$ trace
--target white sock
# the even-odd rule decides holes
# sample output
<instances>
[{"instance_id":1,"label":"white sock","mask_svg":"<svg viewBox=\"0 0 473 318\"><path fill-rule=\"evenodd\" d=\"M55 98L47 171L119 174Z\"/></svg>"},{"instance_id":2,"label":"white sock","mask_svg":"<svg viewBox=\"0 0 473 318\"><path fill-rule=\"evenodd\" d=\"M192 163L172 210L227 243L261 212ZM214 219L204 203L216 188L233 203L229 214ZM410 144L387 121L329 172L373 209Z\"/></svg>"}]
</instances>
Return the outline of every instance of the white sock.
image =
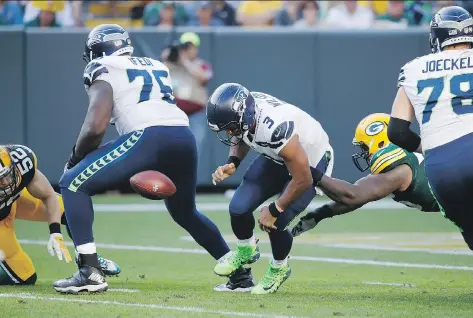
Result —
<instances>
[{"instance_id":1,"label":"white sock","mask_svg":"<svg viewBox=\"0 0 473 318\"><path fill-rule=\"evenodd\" d=\"M95 243L91 242L93 243L88 243L80 245L78 245L76 249L79 254L92 254L96 253L96 247Z\"/></svg>"},{"instance_id":2,"label":"white sock","mask_svg":"<svg viewBox=\"0 0 473 318\"><path fill-rule=\"evenodd\" d=\"M238 240L237 246L238 245L256 245L256 239L254 235L251 238L243 240Z\"/></svg>"},{"instance_id":3,"label":"white sock","mask_svg":"<svg viewBox=\"0 0 473 318\"><path fill-rule=\"evenodd\" d=\"M287 257L283 260L276 260L272 259L272 263L271 261L273 267L278 267L287 266L288 262L288 257Z\"/></svg>"}]
</instances>

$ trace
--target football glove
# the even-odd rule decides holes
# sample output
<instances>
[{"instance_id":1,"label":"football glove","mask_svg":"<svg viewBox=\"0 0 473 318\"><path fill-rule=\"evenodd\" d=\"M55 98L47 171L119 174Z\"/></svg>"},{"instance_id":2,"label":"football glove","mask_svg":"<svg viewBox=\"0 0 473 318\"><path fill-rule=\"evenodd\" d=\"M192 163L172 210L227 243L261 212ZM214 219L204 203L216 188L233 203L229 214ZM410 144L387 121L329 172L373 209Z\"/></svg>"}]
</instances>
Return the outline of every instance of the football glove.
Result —
<instances>
[{"instance_id":1,"label":"football glove","mask_svg":"<svg viewBox=\"0 0 473 318\"><path fill-rule=\"evenodd\" d=\"M67 248L63 237L61 233L51 233L49 241L47 247L50 255L52 256L56 253L57 256L59 260L63 260L63 257L67 264L68 263L72 261L72 258Z\"/></svg>"},{"instance_id":2,"label":"football glove","mask_svg":"<svg viewBox=\"0 0 473 318\"><path fill-rule=\"evenodd\" d=\"M300 235L303 233L312 229L320 222L319 218L316 217L317 211L313 211L308 213L304 216L300 218L299 222L293 227L291 231L293 236L295 237Z\"/></svg>"},{"instance_id":3,"label":"football glove","mask_svg":"<svg viewBox=\"0 0 473 318\"><path fill-rule=\"evenodd\" d=\"M70 155L68 160L64 168L64 172L65 172L70 169L74 167L75 165L81 161L81 158L77 157L75 153L75 144Z\"/></svg>"}]
</instances>

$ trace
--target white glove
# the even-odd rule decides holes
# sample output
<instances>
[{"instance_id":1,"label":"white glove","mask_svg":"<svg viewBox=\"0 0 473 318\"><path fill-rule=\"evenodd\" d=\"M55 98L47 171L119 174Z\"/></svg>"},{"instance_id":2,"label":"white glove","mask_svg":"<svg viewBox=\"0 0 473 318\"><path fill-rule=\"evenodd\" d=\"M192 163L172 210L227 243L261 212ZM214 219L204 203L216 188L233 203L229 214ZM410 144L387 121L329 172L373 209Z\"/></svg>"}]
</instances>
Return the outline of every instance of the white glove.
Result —
<instances>
[{"instance_id":1,"label":"white glove","mask_svg":"<svg viewBox=\"0 0 473 318\"><path fill-rule=\"evenodd\" d=\"M62 234L58 233L51 233L49 241L47 247L50 255L52 256L56 253L57 256L59 260L63 260L63 257L67 264L68 263L72 261L72 258L67 248L63 237Z\"/></svg>"}]
</instances>

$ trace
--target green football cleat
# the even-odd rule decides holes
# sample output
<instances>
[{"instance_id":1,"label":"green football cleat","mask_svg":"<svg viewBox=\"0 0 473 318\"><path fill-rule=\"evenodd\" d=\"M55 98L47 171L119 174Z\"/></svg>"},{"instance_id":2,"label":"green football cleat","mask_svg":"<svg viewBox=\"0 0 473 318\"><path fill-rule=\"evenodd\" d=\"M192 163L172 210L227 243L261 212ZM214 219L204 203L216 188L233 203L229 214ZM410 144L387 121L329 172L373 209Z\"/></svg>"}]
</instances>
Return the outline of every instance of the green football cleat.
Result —
<instances>
[{"instance_id":1,"label":"green football cleat","mask_svg":"<svg viewBox=\"0 0 473 318\"><path fill-rule=\"evenodd\" d=\"M255 263L260 257L260 253L259 248L257 244L253 245L237 245L237 250L229 252L219 259L217 264L214 269L215 274L221 276L229 276L233 274L240 266Z\"/></svg>"},{"instance_id":2,"label":"green football cleat","mask_svg":"<svg viewBox=\"0 0 473 318\"><path fill-rule=\"evenodd\" d=\"M259 283L252 289L251 293L260 295L263 294L275 293L284 282L291 274L291 270L289 266L285 265L280 267L274 267L271 261L270 262L269 268Z\"/></svg>"}]
</instances>

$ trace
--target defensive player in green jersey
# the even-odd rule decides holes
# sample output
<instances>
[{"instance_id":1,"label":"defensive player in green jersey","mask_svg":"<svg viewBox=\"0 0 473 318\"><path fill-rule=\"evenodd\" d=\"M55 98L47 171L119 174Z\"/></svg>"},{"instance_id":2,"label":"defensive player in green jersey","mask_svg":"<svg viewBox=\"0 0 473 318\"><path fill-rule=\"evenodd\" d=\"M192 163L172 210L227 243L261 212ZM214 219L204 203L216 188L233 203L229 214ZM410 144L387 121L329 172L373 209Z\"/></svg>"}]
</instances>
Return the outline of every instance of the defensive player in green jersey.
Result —
<instances>
[{"instance_id":1,"label":"defensive player in green jersey","mask_svg":"<svg viewBox=\"0 0 473 318\"><path fill-rule=\"evenodd\" d=\"M361 151L351 156L355 165L361 172L369 169L372 173L352 184L345 181L325 176L321 180L318 186L335 202L324 205L302 217L299 222L292 230L293 236L297 236L315 227L321 220L356 210L367 203L391 196L392 199L405 205L426 212L439 212L440 208L430 190L424 168L423 158L421 154L409 152L391 143L387 135L387 129L390 118L389 114L376 113L365 117L358 125L356 129L353 144L361 148Z\"/></svg>"}]
</instances>

